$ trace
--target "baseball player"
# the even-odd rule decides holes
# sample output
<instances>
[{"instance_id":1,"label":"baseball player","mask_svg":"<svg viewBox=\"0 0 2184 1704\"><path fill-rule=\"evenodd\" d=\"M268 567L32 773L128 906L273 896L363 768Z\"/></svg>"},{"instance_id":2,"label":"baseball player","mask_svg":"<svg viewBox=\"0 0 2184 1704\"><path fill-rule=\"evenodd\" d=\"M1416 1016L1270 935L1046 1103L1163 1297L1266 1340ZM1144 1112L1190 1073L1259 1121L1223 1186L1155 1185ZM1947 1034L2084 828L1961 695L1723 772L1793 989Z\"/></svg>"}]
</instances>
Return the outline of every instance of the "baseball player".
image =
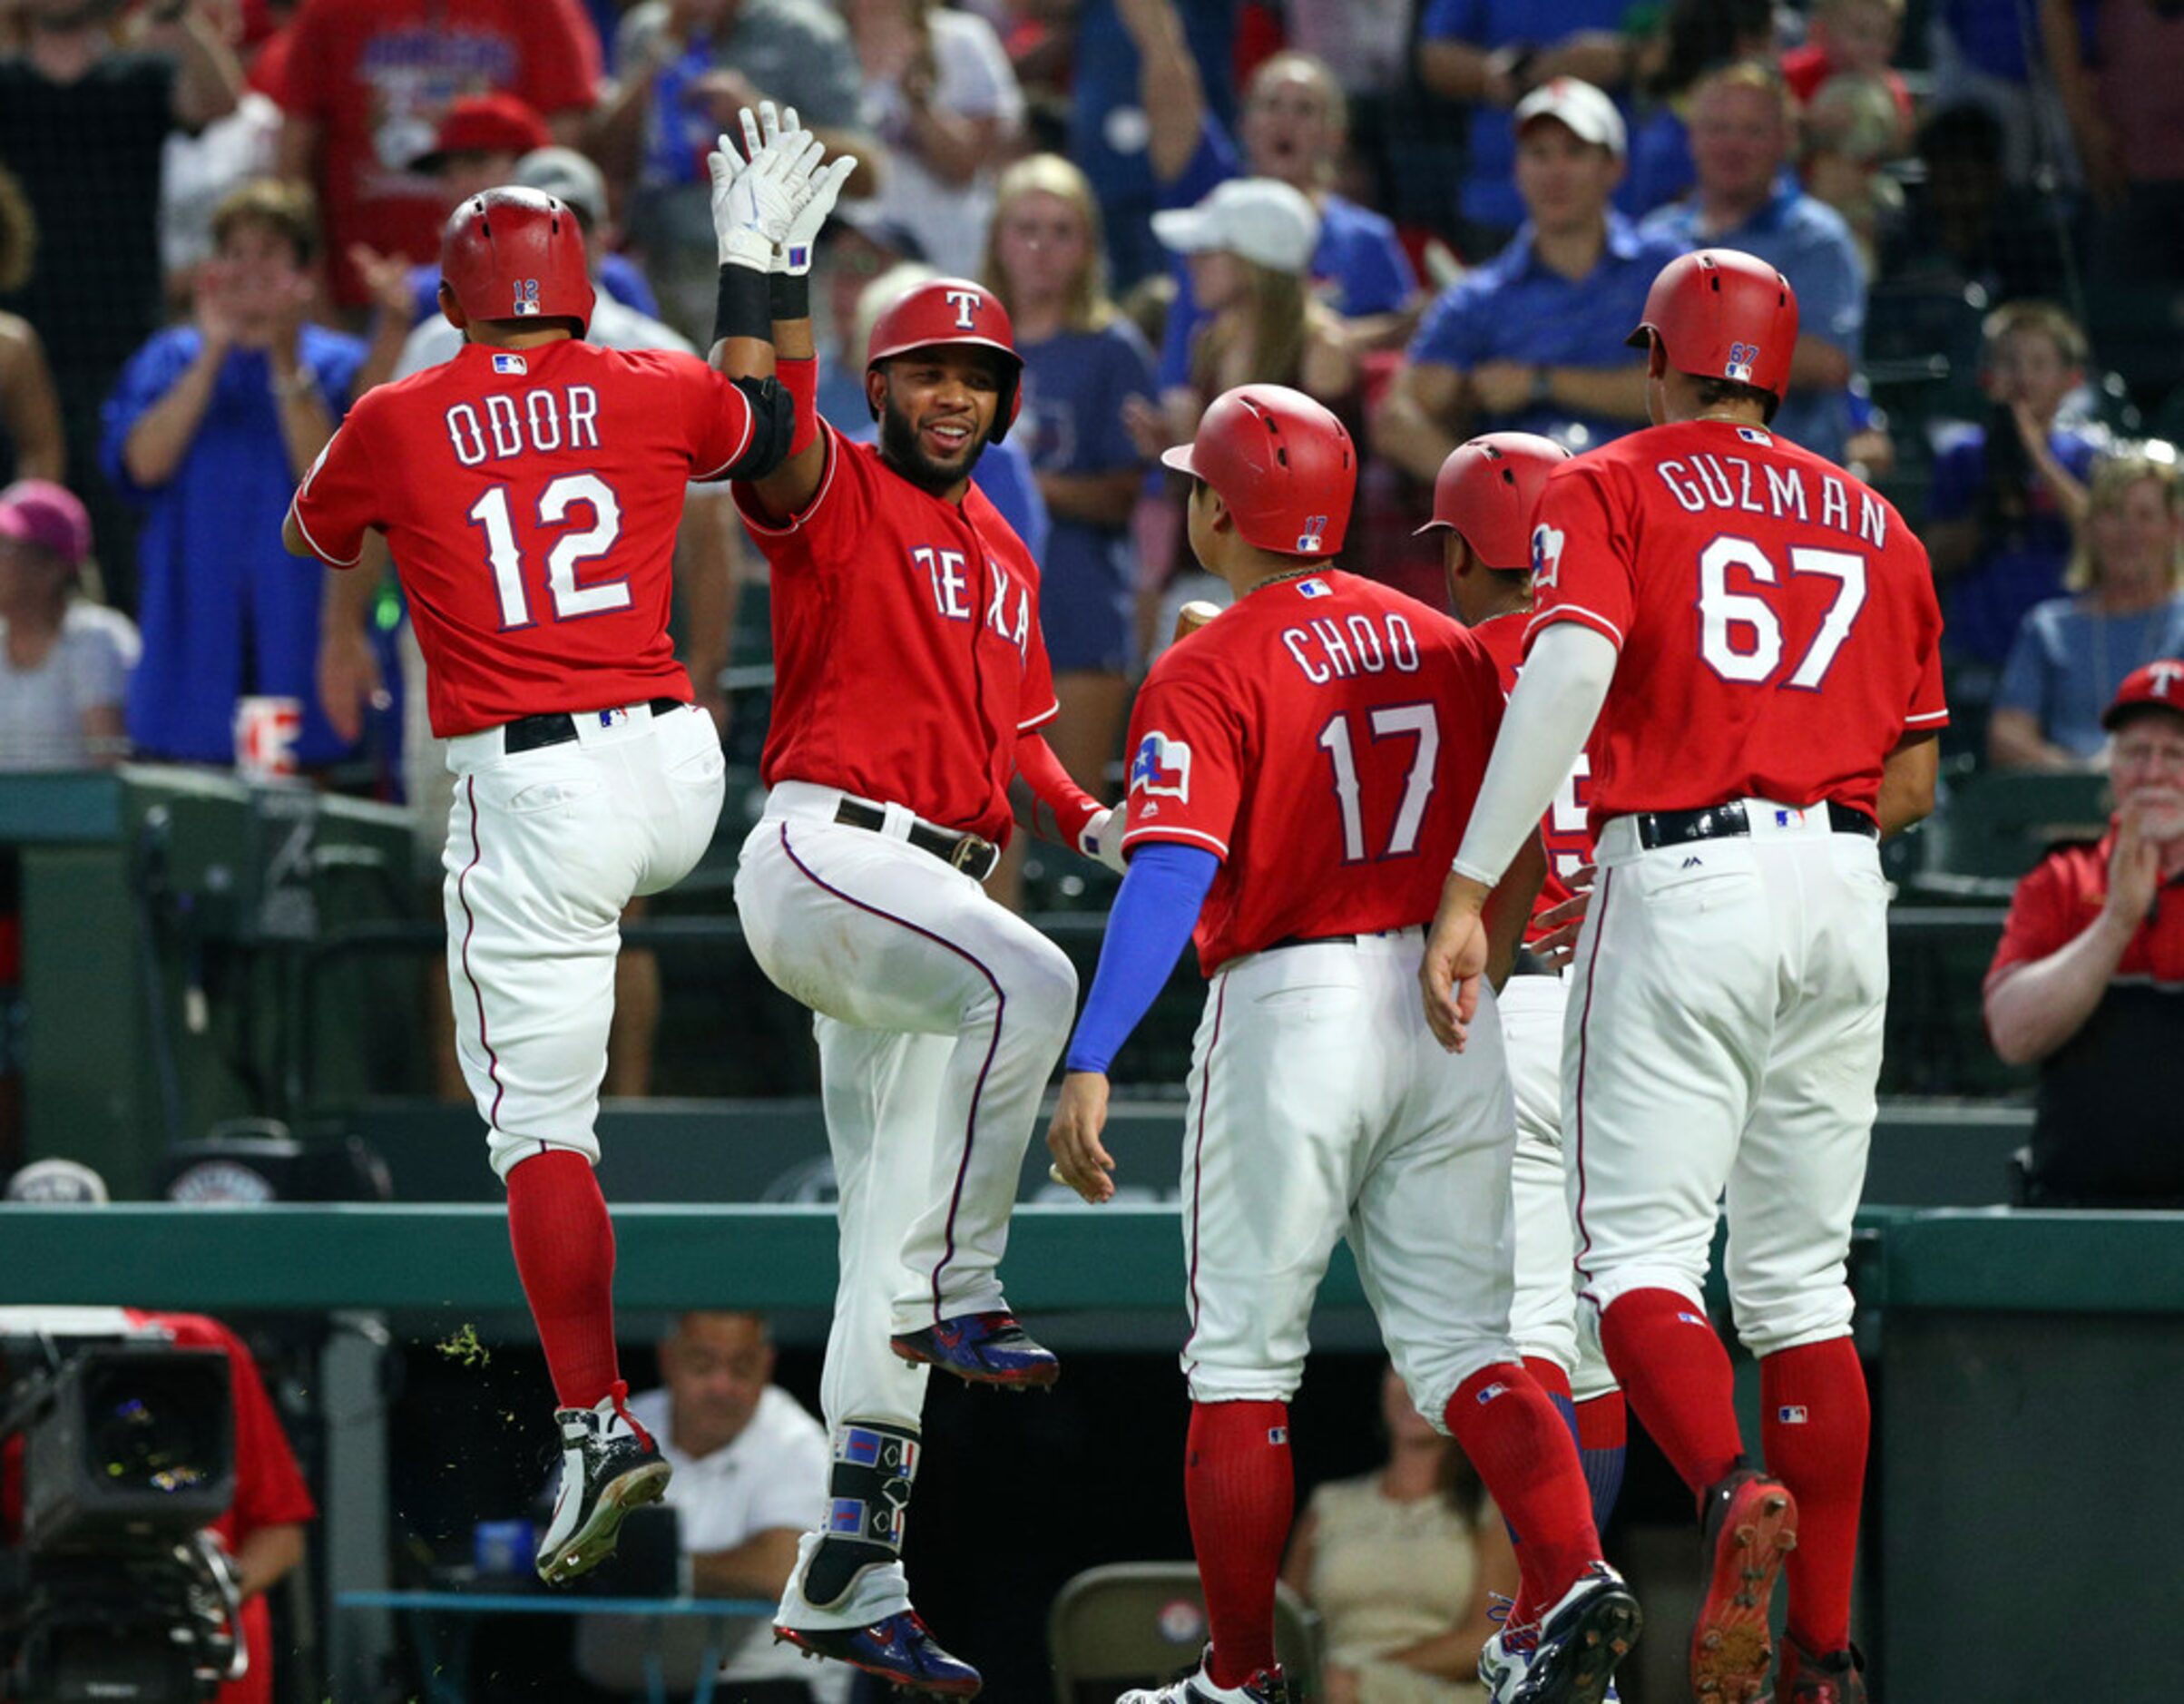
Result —
<instances>
[{"instance_id":1,"label":"baseball player","mask_svg":"<svg viewBox=\"0 0 2184 1704\"><path fill-rule=\"evenodd\" d=\"M1553 470L1533 533L1534 597L1527 661L1436 918L1422 973L1428 1017L1448 1045L1479 1044L1472 1007L1489 945L1479 910L1567 774L1605 700L1590 806L1601 876L1577 946L1562 1059L1581 1292L1631 1405L1699 1500L1707 1576L1689 1655L1696 1698L1757 1699L1768 1687L1770 1588L1788 1555L1790 1647L1774 1697L1806 1704L1864 1699L1847 1617L1869 1418L1844 1266L1874 1118L1887 967L1879 840L1930 809L1944 707L1936 643L1941 626L1924 550L1891 505L1854 477L1767 430L1788 376L1797 314L1788 282L1748 255L1701 250L1662 269L1632 338L1648 348L1652 427ZM1739 1336L1762 1364L1764 1474L1748 1465L1731 1405L1731 1366L1700 1300L1718 1204L1727 1189L1728 1279Z\"/></svg>"},{"instance_id":2,"label":"baseball player","mask_svg":"<svg viewBox=\"0 0 2184 1704\"><path fill-rule=\"evenodd\" d=\"M386 534L426 656L432 723L458 781L443 862L458 1053L508 1194L513 1250L555 1387L564 1459L562 1493L536 1557L542 1578L564 1583L612 1553L625 1509L660 1496L670 1469L623 1405L612 1310L612 1229L592 1168L622 911L632 896L671 886L707 848L723 800L723 762L711 719L698 711L668 637L671 551L688 480L766 474L786 452L792 410L771 377L765 302L775 241L822 221L840 182L840 162L820 170L808 137L791 127L715 192L724 254L719 371L686 355L615 352L582 341L594 302L580 227L567 205L539 191L507 186L472 197L451 216L443 240L441 309L468 338L457 357L362 397L299 486L283 529L289 549L341 569L357 563L367 529Z\"/></svg>"},{"instance_id":3,"label":"baseball player","mask_svg":"<svg viewBox=\"0 0 2184 1704\"><path fill-rule=\"evenodd\" d=\"M1525 938L1497 1004L1516 1110L1518 1140L1511 1167L1516 1270L1510 1328L1530 1370L1576 1435L1597 1530L1605 1532L1621 1480L1627 1425L1623 1400L1594 1338L1577 1331L1571 1214L1565 1188L1561 1100L1565 965L1585 899L1570 884L1589 876L1592 846L1584 823L1591 769L1582 754L1539 826L1549 865ZM1505 699L1518 678L1530 593L1530 542L1533 512L1549 472L1571 456L1566 448L1536 435L1512 432L1481 436L1449 453L1435 480L1433 517L1419 532L1440 531L1450 606L1484 643L1497 665ZM1495 1668L1520 1664L1536 1630L1536 1607L1519 1599L1482 1658L1492 1683Z\"/></svg>"},{"instance_id":4,"label":"baseball player","mask_svg":"<svg viewBox=\"0 0 2184 1704\"><path fill-rule=\"evenodd\" d=\"M1005 308L984 286L947 277L915 284L876 319L867 348L866 396L879 427L877 445L852 443L817 414L805 256L785 260L774 308L779 377L797 402L791 454L774 472L734 487L748 529L770 564L776 695L762 772L769 795L741 854L735 894L747 941L770 980L813 1010L838 1200L841 1271L820 1392L834 1453L824 1530L806 1534L776 1624L780 1638L917 1690L967 1698L980 1689L978 1672L941 1648L912 1608L899 1552L918 1458L926 1368L1004 1387L1052 1385L1058 1363L1011 1315L997 1274L1032 1123L1075 1008L1076 977L1063 952L984 892L1015 815L1060 842L1119 860L1120 819L1076 788L1037 730L1058 710L1039 620L1039 571L1028 550L969 478L985 445L1001 440L1016 415L1021 368Z\"/></svg>"},{"instance_id":5,"label":"baseball player","mask_svg":"<svg viewBox=\"0 0 2184 1704\"><path fill-rule=\"evenodd\" d=\"M1356 474L1351 440L1331 413L1298 391L1257 384L1227 392L1204 415L1193 442L1162 459L1194 480L1187 512L1191 549L1236 594L1232 607L1156 661L1133 709L1125 850L1131 855L1048 1137L1058 1177L1094 1204L1112 1197L1113 1161L1102 1145L1112 1056L1162 985L1192 927L1210 987L1190 1069L1182 1189L1190 1333L1180 1358L1192 1402L1184 1485L1212 1640L1195 1675L1121 1704L1269 1704L1288 1696L1274 1658L1272 1598L1294 1505L1286 1405L1303 1372L1311 1303L1335 1242L1347 1235L1386 1339L1419 1412L1457 1437L1516 1533L1529 1595L1549 1610L1529 1674L1501 1699L1599 1704L1640 1625L1637 1601L1601 1558L1573 1440L1509 1340L1511 1093L1499 1040L1486 1035L1451 1070L1415 1012L1412 984L1427 918L1503 712L1498 672L1478 639L1427 606L1327 565L1346 533ZM1493 911L1504 965L1514 950L1540 879L1536 850L1503 880Z\"/></svg>"}]
</instances>

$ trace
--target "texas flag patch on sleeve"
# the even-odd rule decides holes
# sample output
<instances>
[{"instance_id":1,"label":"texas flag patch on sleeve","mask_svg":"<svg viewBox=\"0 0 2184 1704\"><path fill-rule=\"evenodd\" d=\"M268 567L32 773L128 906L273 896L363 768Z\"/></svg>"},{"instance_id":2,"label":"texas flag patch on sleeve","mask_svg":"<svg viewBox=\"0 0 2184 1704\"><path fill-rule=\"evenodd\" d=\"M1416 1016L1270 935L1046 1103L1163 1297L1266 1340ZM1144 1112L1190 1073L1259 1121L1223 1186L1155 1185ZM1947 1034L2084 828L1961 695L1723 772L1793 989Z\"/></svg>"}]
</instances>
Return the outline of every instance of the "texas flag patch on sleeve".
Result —
<instances>
[{"instance_id":1,"label":"texas flag patch on sleeve","mask_svg":"<svg viewBox=\"0 0 2184 1704\"><path fill-rule=\"evenodd\" d=\"M1149 795L1169 795L1188 802L1190 795L1190 746L1156 730L1148 732L1140 742L1130 768L1130 790Z\"/></svg>"}]
</instances>

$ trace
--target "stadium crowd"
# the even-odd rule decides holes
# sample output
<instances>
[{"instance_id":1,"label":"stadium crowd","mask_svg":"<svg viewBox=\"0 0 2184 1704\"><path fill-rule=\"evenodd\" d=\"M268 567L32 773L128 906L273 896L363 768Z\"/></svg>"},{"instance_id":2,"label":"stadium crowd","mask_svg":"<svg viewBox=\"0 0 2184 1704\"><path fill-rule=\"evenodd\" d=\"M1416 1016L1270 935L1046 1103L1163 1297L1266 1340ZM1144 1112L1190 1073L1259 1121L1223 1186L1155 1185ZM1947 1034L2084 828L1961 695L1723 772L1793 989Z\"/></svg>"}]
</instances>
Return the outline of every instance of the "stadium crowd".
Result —
<instances>
[{"instance_id":1,"label":"stadium crowd","mask_svg":"<svg viewBox=\"0 0 2184 1704\"><path fill-rule=\"evenodd\" d=\"M902 262L984 278L1015 310L1028 363L1023 452L981 473L1038 550L1064 718L1054 742L1073 774L1103 798L1130 691L1170 604L1204 589L1184 572L1179 498L1148 466L1221 388L1251 379L1292 382L1331 405L1369 449L1347 565L1438 602L1435 554L1413 537L1443 455L1475 430L1535 429L1582 451L1643 423L1641 363L1621 340L1662 260L1699 243L1748 249L1785 271L1804 305L1786 433L1880 482L1928 538L1948 613L1954 747L1966 765L2098 766L2101 711L2132 669L2184 651L2184 504L2171 441L2184 427L2174 315L2184 273L2169 235L2184 196L2184 96L2160 69L2184 49L2184 20L2146 0L2049 0L2021 12L1956 0L1708 0L1334 5L1328 0L15 0L0 7L0 766L49 769L134 755L226 766L240 700L295 700L294 762L326 785L398 798L431 764L404 763L398 598L349 599L384 668L322 667L320 585L274 544L285 496L361 391L447 351L434 304L439 225L455 204L496 181L536 182L582 210L621 342L704 342L713 283L703 153L740 104L769 95L862 161L828 253L831 389L854 424L858 294ZM690 528L680 643L716 711L739 585L759 564L726 526Z\"/></svg>"}]
</instances>

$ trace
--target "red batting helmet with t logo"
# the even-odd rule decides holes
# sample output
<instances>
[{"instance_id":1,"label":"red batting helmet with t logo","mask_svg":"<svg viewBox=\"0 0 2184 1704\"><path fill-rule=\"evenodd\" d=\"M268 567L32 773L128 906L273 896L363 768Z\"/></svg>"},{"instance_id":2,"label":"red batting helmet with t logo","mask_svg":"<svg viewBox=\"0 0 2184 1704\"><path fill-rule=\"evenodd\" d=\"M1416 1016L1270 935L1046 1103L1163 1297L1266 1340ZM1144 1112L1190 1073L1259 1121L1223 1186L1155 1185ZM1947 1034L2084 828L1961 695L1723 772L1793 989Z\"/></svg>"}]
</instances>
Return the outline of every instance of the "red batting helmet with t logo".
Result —
<instances>
[{"instance_id":1,"label":"red batting helmet with t logo","mask_svg":"<svg viewBox=\"0 0 2184 1704\"><path fill-rule=\"evenodd\" d=\"M1679 257L1662 269L1650 288L1640 324L1627 340L1632 347L1647 348L1650 333L1660 338L1669 367L1688 375L1734 381L1770 393L1778 403L1786 393L1798 327L1797 303L1789 282L1776 268L1740 251L1702 250Z\"/></svg>"},{"instance_id":2,"label":"red batting helmet with t logo","mask_svg":"<svg viewBox=\"0 0 2184 1704\"><path fill-rule=\"evenodd\" d=\"M1221 497L1245 542L1269 552L1310 558L1332 556L1342 547L1354 500L1357 460L1350 436L1337 416L1310 397L1281 385L1256 384L1233 388L1216 399L1202 416L1191 445L1168 449L1162 464L1202 480Z\"/></svg>"},{"instance_id":3,"label":"red batting helmet with t logo","mask_svg":"<svg viewBox=\"0 0 2184 1704\"><path fill-rule=\"evenodd\" d=\"M573 319L580 337L590 322L595 301L581 225L567 203L541 191L514 185L489 189L461 202L444 230L441 258L442 277L469 320Z\"/></svg>"},{"instance_id":4,"label":"red batting helmet with t logo","mask_svg":"<svg viewBox=\"0 0 2184 1704\"><path fill-rule=\"evenodd\" d=\"M920 348L951 345L970 345L995 350L1004 357L996 412L988 434L989 442L1000 443L1017 416L1023 360L1014 349L1013 327L1006 309L990 289L973 280L942 276L914 286L898 298L877 318L868 339L867 373L886 360Z\"/></svg>"}]
</instances>

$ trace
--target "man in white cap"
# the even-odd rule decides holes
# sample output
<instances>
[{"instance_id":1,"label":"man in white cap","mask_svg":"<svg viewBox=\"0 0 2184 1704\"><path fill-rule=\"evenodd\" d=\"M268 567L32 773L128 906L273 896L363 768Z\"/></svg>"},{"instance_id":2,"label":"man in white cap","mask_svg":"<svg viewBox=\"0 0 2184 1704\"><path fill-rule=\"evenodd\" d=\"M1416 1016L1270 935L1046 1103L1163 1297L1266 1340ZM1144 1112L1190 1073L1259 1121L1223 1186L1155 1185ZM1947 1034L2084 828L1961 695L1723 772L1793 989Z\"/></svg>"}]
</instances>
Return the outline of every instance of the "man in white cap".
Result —
<instances>
[{"instance_id":1,"label":"man in white cap","mask_svg":"<svg viewBox=\"0 0 2184 1704\"><path fill-rule=\"evenodd\" d=\"M1576 454L1646 424L1644 363L1632 358L1623 341L1658 271L1682 250L1679 242L1639 231L1610 206L1625 168L1626 130L1620 112L1601 90L1574 78L1556 77L1534 88L1513 109L1516 186L1529 215L1506 249L1445 290L1431 307L1371 426L1377 451L1422 483L1431 484L1447 454L1467 436L1488 431L1526 431L1551 437Z\"/></svg>"}]
</instances>

